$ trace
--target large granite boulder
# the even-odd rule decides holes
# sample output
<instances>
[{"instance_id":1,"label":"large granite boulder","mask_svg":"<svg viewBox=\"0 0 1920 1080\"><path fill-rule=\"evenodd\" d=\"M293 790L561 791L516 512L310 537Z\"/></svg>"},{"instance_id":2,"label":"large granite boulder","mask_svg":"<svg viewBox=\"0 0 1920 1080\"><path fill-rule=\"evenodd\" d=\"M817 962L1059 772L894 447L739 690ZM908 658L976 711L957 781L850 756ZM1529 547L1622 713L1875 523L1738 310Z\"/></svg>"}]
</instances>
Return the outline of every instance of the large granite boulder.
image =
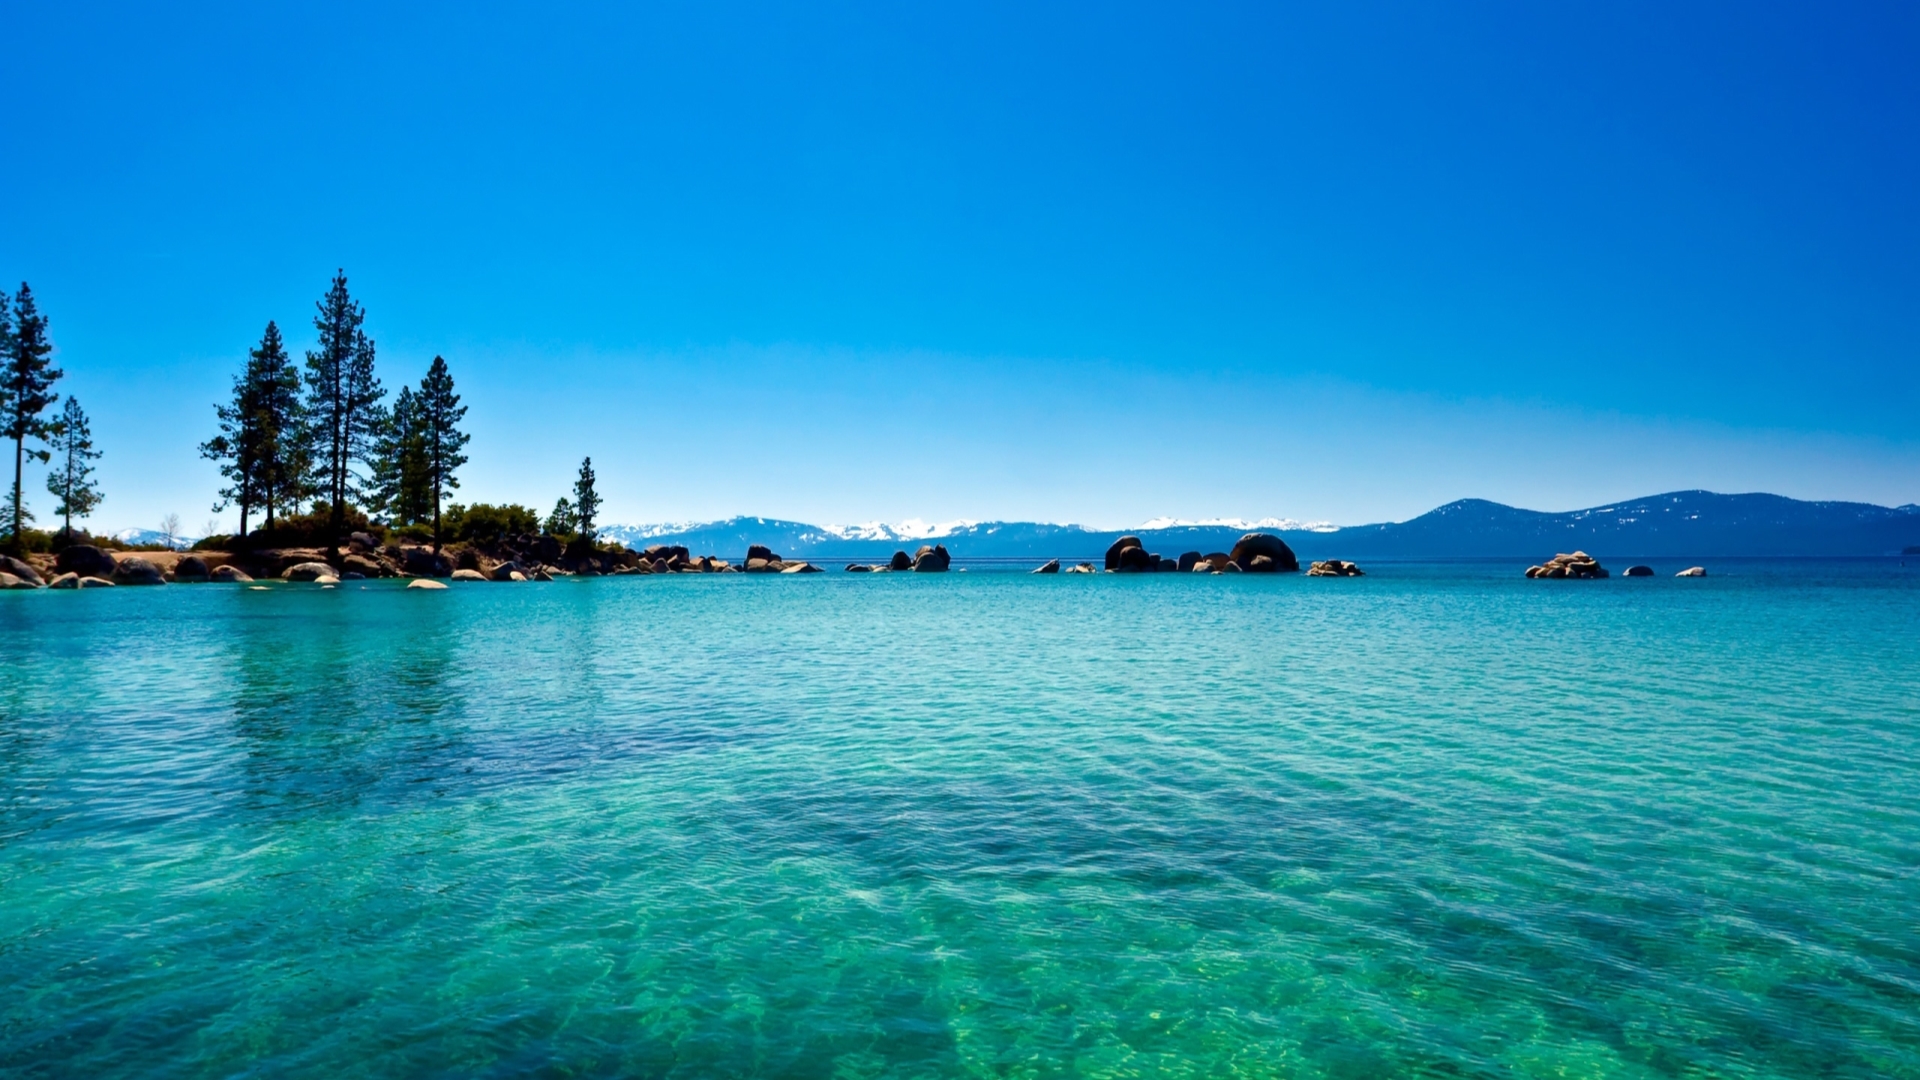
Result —
<instances>
[{"instance_id":1,"label":"large granite boulder","mask_svg":"<svg viewBox=\"0 0 1920 1080\"><path fill-rule=\"evenodd\" d=\"M323 578L337 578L334 568L325 562L309 561L291 566L282 572L281 577L285 580L295 582L308 582L317 581Z\"/></svg>"},{"instance_id":2,"label":"large granite boulder","mask_svg":"<svg viewBox=\"0 0 1920 1080\"><path fill-rule=\"evenodd\" d=\"M1036 574L1057 574L1061 572L1061 565L1059 559L1053 559L1030 572Z\"/></svg>"},{"instance_id":3,"label":"large granite boulder","mask_svg":"<svg viewBox=\"0 0 1920 1080\"><path fill-rule=\"evenodd\" d=\"M1109 570L1125 573L1144 572L1154 569L1155 559L1137 544L1120 549L1117 553L1109 552Z\"/></svg>"},{"instance_id":4,"label":"large granite boulder","mask_svg":"<svg viewBox=\"0 0 1920 1080\"><path fill-rule=\"evenodd\" d=\"M1608 571L1584 552L1577 551L1570 554L1559 554L1544 564L1529 568L1525 576L1538 579L1598 579L1610 577Z\"/></svg>"},{"instance_id":5,"label":"large granite boulder","mask_svg":"<svg viewBox=\"0 0 1920 1080\"><path fill-rule=\"evenodd\" d=\"M1121 556L1127 548L1142 549L1143 545L1139 537L1130 535L1118 538L1109 548L1106 553L1104 568L1108 570L1121 569Z\"/></svg>"},{"instance_id":6,"label":"large granite boulder","mask_svg":"<svg viewBox=\"0 0 1920 1080\"><path fill-rule=\"evenodd\" d=\"M1190 551L1180 555L1176 565L1178 570L1182 572L1190 572L1204 557L1199 551Z\"/></svg>"},{"instance_id":7,"label":"large granite boulder","mask_svg":"<svg viewBox=\"0 0 1920 1080\"><path fill-rule=\"evenodd\" d=\"M408 575L421 578L438 577L451 577L454 568L450 560L443 554L436 554L426 547L405 548L403 559L403 570Z\"/></svg>"},{"instance_id":8,"label":"large granite boulder","mask_svg":"<svg viewBox=\"0 0 1920 1080\"><path fill-rule=\"evenodd\" d=\"M109 577L114 573L116 565L111 555L92 545L76 544L62 549L56 557L56 570L61 573L72 573L80 577Z\"/></svg>"},{"instance_id":9,"label":"large granite boulder","mask_svg":"<svg viewBox=\"0 0 1920 1080\"><path fill-rule=\"evenodd\" d=\"M945 572L950 568L951 556L943 545L923 546L916 553L911 568L916 572Z\"/></svg>"},{"instance_id":10,"label":"large granite boulder","mask_svg":"<svg viewBox=\"0 0 1920 1080\"><path fill-rule=\"evenodd\" d=\"M486 575L475 569L462 568L454 571L451 576L451 580L458 581L484 582L489 580Z\"/></svg>"},{"instance_id":11,"label":"large granite boulder","mask_svg":"<svg viewBox=\"0 0 1920 1080\"><path fill-rule=\"evenodd\" d=\"M495 567L492 574L492 581L513 581L515 574L521 574L520 580L525 580L523 569L517 562L511 560L502 563Z\"/></svg>"},{"instance_id":12,"label":"large granite boulder","mask_svg":"<svg viewBox=\"0 0 1920 1080\"><path fill-rule=\"evenodd\" d=\"M357 574L364 578L377 578L389 576L390 572L386 566L375 558L368 555L357 553L350 553L342 559L342 574Z\"/></svg>"},{"instance_id":13,"label":"large granite boulder","mask_svg":"<svg viewBox=\"0 0 1920 1080\"><path fill-rule=\"evenodd\" d=\"M449 588L445 583L427 578L419 578L408 583L407 588L425 590L443 590Z\"/></svg>"},{"instance_id":14,"label":"large granite boulder","mask_svg":"<svg viewBox=\"0 0 1920 1080\"><path fill-rule=\"evenodd\" d=\"M0 589L36 589L41 587L38 583L22 578L4 570L0 570Z\"/></svg>"},{"instance_id":15,"label":"large granite boulder","mask_svg":"<svg viewBox=\"0 0 1920 1080\"><path fill-rule=\"evenodd\" d=\"M1192 572L1209 573L1223 572L1229 567L1235 565L1228 553L1215 552L1202 556L1196 560L1192 568Z\"/></svg>"},{"instance_id":16,"label":"large granite boulder","mask_svg":"<svg viewBox=\"0 0 1920 1080\"><path fill-rule=\"evenodd\" d=\"M210 580L217 583L251 583L254 579L239 568L229 565L224 565L213 569L210 575Z\"/></svg>"},{"instance_id":17,"label":"large granite boulder","mask_svg":"<svg viewBox=\"0 0 1920 1080\"><path fill-rule=\"evenodd\" d=\"M891 557L887 567L892 571L906 571L913 568L913 558L903 551L897 551Z\"/></svg>"},{"instance_id":18,"label":"large granite boulder","mask_svg":"<svg viewBox=\"0 0 1920 1080\"><path fill-rule=\"evenodd\" d=\"M80 575L69 572L57 575L48 582L48 589L73 589L79 587Z\"/></svg>"},{"instance_id":19,"label":"large granite boulder","mask_svg":"<svg viewBox=\"0 0 1920 1080\"><path fill-rule=\"evenodd\" d=\"M1299 570L1298 560L1289 546L1278 537L1267 533L1254 532L1244 534L1229 553L1229 560L1243 570L1255 570L1253 563L1256 557L1264 556L1270 561L1257 569L1262 572L1295 572Z\"/></svg>"},{"instance_id":20,"label":"large granite boulder","mask_svg":"<svg viewBox=\"0 0 1920 1080\"><path fill-rule=\"evenodd\" d=\"M22 560L6 555L0 555L0 572L8 573L21 580L36 586L45 584L43 577L34 567Z\"/></svg>"},{"instance_id":21,"label":"large granite boulder","mask_svg":"<svg viewBox=\"0 0 1920 1080\"><path fill-rule=\"evenodd\" d=\"M146 559L136 556L129 556L118 561L112 577L116 583L130 585L161 585L167 583L164 574L157 565Z\"/></svg>"},{"instance_id":22,"label":"large granite boulder","mask_svg":"<svg viewBox=\"0 0 1920 1080\"><path fill-rule=\"evenodd\" d=\"M675 561L690 561L690 550L683 545L653 545L644 549L639 555L648 562L666 561L670 564ZM771 552L761 557L771 558ZM750 555L756 546L749 548ZM765 551L765 547L758 550Z\"/></svg>"},{"instance_id":23,"label":"large granite boulder","mask_svg":"<svg viewBox=\"0 0 1920 1080\"><path fill-rule=\"evenodd\" d=\"M197 556L187 555L176 562L173 572L173 580L177 582L204 582L209 580L211 572L205 560Z\"/></svg>"},{"instance_id":24,"label":"large granite boulder","mask_svg":"<svg viewBox=\"0 0 1920 1080\"><path fill-rule=\"evenodd\" d=\"M1654 577L1654 571L1650 566L1642 565L1636 565L1630 567L1625 570L1623 576L1631 578L1644 577Z\"/></svg>"},{"instance_id":25,"label":"large granite boulder","mask_svg":"<svg viewBox=\"0 0 1920 1080\"><path fill-rule=\"evenodd\" d=\"M349 535L349 547L350 551L366 554L370 554L378 549L378 543L371 534L363 531L355 531Z\"/></svg>"},{"instance_id":26,"label":"large granite boulder","mask_svg":"<svg viewBox=\"0 0 1920 1080\"><path fill-rule=\"evenodd\" d=\"M756 559L766 562L776 562L781 561L779 556L771 551L766 545L754 544L747 548L746 561L750 562ZM681 549L683 560L685 557L685 549Z\"/></svg>"}]
</instances>

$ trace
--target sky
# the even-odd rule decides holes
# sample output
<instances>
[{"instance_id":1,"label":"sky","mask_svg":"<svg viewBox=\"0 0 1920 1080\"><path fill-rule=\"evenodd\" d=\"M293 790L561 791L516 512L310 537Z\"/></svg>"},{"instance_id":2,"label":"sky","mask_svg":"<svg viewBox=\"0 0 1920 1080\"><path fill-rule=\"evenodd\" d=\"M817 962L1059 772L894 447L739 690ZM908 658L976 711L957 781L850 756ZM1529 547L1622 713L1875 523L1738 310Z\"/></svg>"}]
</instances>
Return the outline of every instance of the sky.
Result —
<instances>
[{"instance_id":1,"label":"sky","mask_svg":"<svg viewBox=\"0 0 1920 1080\"><path fill-rule=\"evenodd\" d=\"M1920 7L1899 3L1122 5L513 5L37 5L1 0L8 60L1 66L0 281L32 283L72 393L92 417L106 499L90 526L151 527L171 512L197 533L220 484L196 451L249 348L275 319L297 355L313 342L313 308L338 267L363 305L390 392L445 356L468 406L472 442L459 499L551 506L591 454L611 522L684 521L750 513L818 523L1005 518L1127 526L1155 517L1400 521L1462 496L1558 511L1684 487L1903 504L1920 498ZM46 522L54 502L29 467L29 506Z\"/></svg>"}]
</instances>

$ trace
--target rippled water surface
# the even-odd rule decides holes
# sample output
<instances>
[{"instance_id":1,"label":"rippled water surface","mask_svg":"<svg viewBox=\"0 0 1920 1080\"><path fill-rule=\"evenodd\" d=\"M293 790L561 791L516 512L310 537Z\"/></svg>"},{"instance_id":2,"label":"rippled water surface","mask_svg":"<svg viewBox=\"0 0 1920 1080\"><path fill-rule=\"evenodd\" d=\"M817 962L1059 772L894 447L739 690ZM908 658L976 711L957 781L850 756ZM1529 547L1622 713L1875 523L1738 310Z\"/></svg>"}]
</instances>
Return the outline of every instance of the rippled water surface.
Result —
<instances>
[{"instance_id":1,"label":"rippled water surface","mask_svg":"<svg viewBox=\"0 0 1920 1080\"><path fill-rule=\"evenodd\" d=\"M10 1076L766 1075L771 1076L1920 1076L1920 570L1878 563L1737 565L1702 581L1525 582L1509 567L1381 567L1368 579L931 575L613 579L449 589L185 586L0 596L0 1072Z\"/></svg>"}]
</instances>

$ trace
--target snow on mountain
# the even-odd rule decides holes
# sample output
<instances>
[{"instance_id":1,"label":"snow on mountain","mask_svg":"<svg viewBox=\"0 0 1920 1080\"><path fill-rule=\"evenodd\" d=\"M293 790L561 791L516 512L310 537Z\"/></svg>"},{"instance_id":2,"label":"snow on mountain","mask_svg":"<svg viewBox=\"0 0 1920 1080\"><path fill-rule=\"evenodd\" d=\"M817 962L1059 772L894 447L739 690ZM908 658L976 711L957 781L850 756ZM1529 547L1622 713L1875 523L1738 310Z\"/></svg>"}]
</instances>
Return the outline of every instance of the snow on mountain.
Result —
<instances>
[{"instance_id":1,"label":"snow on mountain","mask_svg":"<svg viewBox=\"0 0 1920 1080\"><path fill-rule=\"evenodd\" d=\"M132 545L154 545L166 543L163 534L154 529L128 528L111 534L111 538L121 543ZM202 537L176 533L172 545L175 549L182 550L189 548Z\"/></svg>"},{"instance_id":2,"label":"snow on mountain","mask_svg":"<svg viewBox=\"0 0 1920 1080\"><path fill-rule=\"evenodd\" d=\"M1302 522L1294 519L1264 518L1252 521L1238 518L1217 518L1193 520L1162 517L1146 521L1137 527L1138 531L1144 532L1176 528L1224 528L1242 531L1301 531L1321 533L1337 532L1340 527L1328 521Z\"/></svg>"}]
</instances>

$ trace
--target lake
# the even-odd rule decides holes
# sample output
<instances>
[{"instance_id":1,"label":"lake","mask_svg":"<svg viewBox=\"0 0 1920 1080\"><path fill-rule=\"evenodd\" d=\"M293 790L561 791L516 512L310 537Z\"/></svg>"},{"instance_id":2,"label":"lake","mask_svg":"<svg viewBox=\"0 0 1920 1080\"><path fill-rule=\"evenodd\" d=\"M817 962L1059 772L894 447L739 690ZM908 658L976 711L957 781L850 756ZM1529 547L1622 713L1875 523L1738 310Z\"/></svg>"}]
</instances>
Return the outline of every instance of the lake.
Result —
<instances>
[{"instance_id":1,"label":"lake","mask_svg":"<svg viewBox=\"0 0 1920 1080\"><path fill-rule=\"evenodd\" d=\"M1708 579L1626 579L1600 581L1524 581L1519 564L1378 564L1369 577L1015 574L629 577L407 591L394 582L0 592L0 1072L10 1076L1554 1076L1920 1077L1920 569L1891 560L1709 563Z\"/></svg>"}]
</instances>

